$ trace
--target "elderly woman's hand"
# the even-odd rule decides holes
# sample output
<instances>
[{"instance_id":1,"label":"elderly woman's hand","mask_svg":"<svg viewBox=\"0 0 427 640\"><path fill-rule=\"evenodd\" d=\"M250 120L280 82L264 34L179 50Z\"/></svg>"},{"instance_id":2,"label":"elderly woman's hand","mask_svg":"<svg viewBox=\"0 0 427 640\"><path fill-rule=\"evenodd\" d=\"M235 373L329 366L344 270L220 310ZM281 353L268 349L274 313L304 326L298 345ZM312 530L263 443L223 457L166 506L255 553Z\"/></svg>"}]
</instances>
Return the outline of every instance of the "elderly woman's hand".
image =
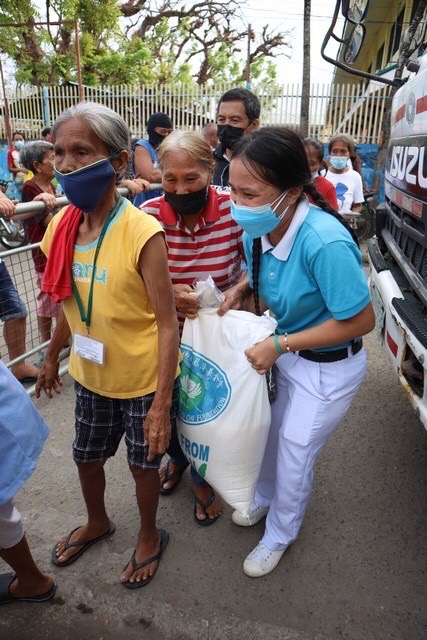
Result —
<instances>
[{"instance_id":1,"label":"elderly woman's hand","mask_svg":"<svg viewBox=\"0 0 427 640\"><path fill-rule=\"evenodd\" d=\"M156 408L153 402L144 422L144 436L146 444L148 444L148 453L147 458L148 462L152 461L157 455L163 455L168 447L171 433L170 414L169 408L166 407Z\"/></svg>"},{"instance_id":2,"label":"elderly woman's hand","mask_svg":"<svg viewBox=\"0 0 427 640\"><path fill-rule=\"evenodd\" d=\"M196 318L198 314L198 307L197 298L193 290L189 285L183 284L179 284L173 286L175 298L175 303L178 310L189 318L192 319Z\"/></svg>"},{"instance_id":3,"label":"elderly woman's hand","mask_svg":"<svg viewBox=\"0 0 427 640\"><path fill-rule=\"evenodd\" d=\"M48 210L50 210L54 208L56 204L56 197L52 194L45 192L42 193L37 195L33 200L34 201L42 201L45 203L47 211Z\"/></svg>"},{"instance_id":4,"label":"elderly woman's hand","mask_svg":"<svg viewBox=\"0 0 427 640\"><path fill-rule=\"evenodd\" d=\"M245 354L252 367L261 375L266 373L272 366L279 356L275 346L273 338L270 337L260 342L245 350Z\"/></svg>"},{"instance_id":5,"label":"elderly woman's hand","mask_svg":"<svg viewBox=\"0 0 427 640\"><path fill-rule=\"evenodd\" d=\"M15 205L7 196L3 196L3 194L1 194L0 199L0 216L1 216L8 220L15 214Z\"/></svg>"},{"instance_id":6,"label":"elderly woman's hand","mask_svg":"<svg viewBox=\"0 0 427 640\"><path fill-rule=\"evenodd\" d=\"M131 180L125 180L120 183L119 186L128 188L131 195L133 196L144 192L150 190L151 187L150 182L141 178L135 178Z\"/></svg>"},{"instance_id":7,"label":"elderly woman's hand","mask_svg":"<svg viewBox=\"0 0 427 640\"><path fill-rule=\"evenodd\" d=\"M36 398L40 398L41 390L43 390L48 398L52 398L52 388L57 394L61 394L61 387L63 384L62 380L59 375L59 360L55 361L52 361L45 359L40 369L36 383L35 390L35 394Z\"/></svg>"},{"instance_id":8,"label":"elderly woman's hand","mask_svg":"<svg viewBox=\"0 0 427 640\"><path fill-rule=\"evenodd\" d=\"M225 301L218 310L218 315L223 316L228 310L233 309L239 310L247 307L245 303L252 292L249 283L247 274L246 274L239 283L224 292Z\"/></svg>"}]
</instances>

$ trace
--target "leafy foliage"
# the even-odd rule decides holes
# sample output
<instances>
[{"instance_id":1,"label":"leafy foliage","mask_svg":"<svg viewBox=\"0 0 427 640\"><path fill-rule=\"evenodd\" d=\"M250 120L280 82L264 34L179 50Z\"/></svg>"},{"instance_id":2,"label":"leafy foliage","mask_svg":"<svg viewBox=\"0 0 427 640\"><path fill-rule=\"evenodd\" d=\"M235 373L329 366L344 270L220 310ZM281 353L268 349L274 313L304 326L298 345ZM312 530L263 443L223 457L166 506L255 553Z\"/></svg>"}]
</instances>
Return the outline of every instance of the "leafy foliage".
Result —
<instances>
[{"instance_id":1,"label":"leafy foliage","mask_svg":"<svg viewBox=\"0 0 427 640\"><path fill-rule=\"evenodd\" d=\"M130 0L124 3L113 0L47 0L42 4L36 0L2 0L0 7L0 23L25 24L17 27L1 27L0 32L0 49L16 63L16 83L47 84L77 80L76 38L74 22L78 20L83 84L167 83L173 81L205 83L211 81L238 82L244 80L247 36L248 31L243 22L242 4L236 0L215 0L185 3L179 0ZM272 33L265 26L258 41L253 44L250 58L252 79L260 83L275 80L274 56L286 53L289 48L289 33ZM33 24L45 20L49 25Z\"/></svg>"}]
</instances>

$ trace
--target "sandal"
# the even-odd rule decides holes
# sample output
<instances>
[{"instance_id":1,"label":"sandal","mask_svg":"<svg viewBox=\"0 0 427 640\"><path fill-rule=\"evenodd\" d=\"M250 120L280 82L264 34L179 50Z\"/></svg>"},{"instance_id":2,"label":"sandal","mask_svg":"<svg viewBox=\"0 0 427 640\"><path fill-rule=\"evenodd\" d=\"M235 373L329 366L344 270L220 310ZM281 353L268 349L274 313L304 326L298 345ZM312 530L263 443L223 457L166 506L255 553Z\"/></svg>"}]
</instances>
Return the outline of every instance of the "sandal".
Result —
<instances>
[{"instance_id":1,"label":"sandal","mask_svg":"<svg viewBox=\"0 0 427 640\"><path fill-rule=\"evenodd\" d=\"M198 525L203 526L209 526L213 524L217 521L221 514L213 517L211 517L207 514L206 509L213 503L216 498L214 491L208 500L205 503L194 495L194 519ZM206 517L205 519L199 519L197 516L197 503L201 506L205 513Z\"/></svg>"},{"instance_id":2,"label":"sandal","mask_svg":"<svg viewBox=\"0 0 427 640\"><path fill-rule=\"evenodd\" d=\"M160 495L170 495L175 489L178 485L181 479L184 472L189 465L187 461L184 467L171 473L169 473L169 469L170 459L166 464L164 469L165 477L163 483L160 487ZM166 489L164 487L165 483L176 480L170 488Z\"/></svg>"},{"instance_id":3,"label":"sandal","mask_svg":"<svg viewBox=\"0 0 427 640\"><path fill-rule=\"evenodd\" d=\"M128 581L122 583L125 588L132 589L137 589L146 586L156 575L161 558L167 546L169 539L168 533L163 529L159 529L160 539L160 548L158 553L142 562L136 564L136 549L133 553L130 562L134 571L135 571L156 561L158 562L157 568L153 575L150 576L143 580L132 582ZM125 566L124 570L128 567L129 563Z\"/></svg>"}]
</instances>

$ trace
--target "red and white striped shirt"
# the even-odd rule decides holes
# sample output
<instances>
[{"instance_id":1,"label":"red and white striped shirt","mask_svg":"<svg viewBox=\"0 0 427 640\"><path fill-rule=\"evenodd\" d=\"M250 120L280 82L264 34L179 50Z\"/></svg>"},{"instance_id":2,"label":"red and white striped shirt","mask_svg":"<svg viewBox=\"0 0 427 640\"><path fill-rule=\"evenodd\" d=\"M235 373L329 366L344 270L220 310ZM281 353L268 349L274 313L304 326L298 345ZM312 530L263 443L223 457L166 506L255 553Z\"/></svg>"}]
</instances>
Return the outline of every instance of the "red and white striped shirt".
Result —
<instances>
[{"instance_id":1,"label":"red and white striped shirt","mask_svg":"<svg viewBox=\"0 0 427 640\"><path fill-rule=\"evenodd\" d=\"M193 232L185 226L185 219L179 216L165 200L163 196L145 202L140 208L157 219L165 231L168 248L168 263L173 284L192 284L196 278L211 275L217 287L223 291L233 286L240 280L242 273L242 260L244 252L241 238L243 231L231 217L229 192L221 192L210 186L208 201Z\"/></svg>"}]
</instances>

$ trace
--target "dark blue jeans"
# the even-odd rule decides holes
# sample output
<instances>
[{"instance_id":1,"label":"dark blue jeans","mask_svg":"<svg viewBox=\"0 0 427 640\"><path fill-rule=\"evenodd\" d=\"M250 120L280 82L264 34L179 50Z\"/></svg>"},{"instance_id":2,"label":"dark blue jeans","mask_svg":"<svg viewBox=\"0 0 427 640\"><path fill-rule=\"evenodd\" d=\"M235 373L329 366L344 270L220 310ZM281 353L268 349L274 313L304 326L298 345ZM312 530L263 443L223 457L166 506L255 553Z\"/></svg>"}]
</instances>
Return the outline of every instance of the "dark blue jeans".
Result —
<instances>
[{"instance_id":1,"label":"dark blue jeans","mask_svg":"<svg viewBox=\"0 0 427 640\"><path fill-rule=\"evenodd\" d=\"M179 443L176 425L176 421L172 421L171 428L172 426L170 443L167 452L170 457L171 461L174 465L183 465L187 463L187 459L182 451L181 447ZM191 476L193 483L201 487L208 487L209 485L198 473L191 465Z\"/></svg>"}]
</instances>

